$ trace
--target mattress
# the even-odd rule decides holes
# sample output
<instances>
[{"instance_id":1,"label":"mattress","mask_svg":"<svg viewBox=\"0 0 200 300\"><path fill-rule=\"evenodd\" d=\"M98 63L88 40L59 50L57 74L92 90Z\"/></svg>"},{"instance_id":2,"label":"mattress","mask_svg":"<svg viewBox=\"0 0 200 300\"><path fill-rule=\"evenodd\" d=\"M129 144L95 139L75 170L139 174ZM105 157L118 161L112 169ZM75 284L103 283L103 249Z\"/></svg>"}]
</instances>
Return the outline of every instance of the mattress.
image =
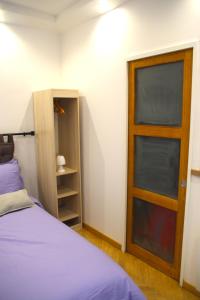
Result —
<instances>
[{"instance_id":1,"label":"mattress","mask_svg":"<svg viewBox=\"0 0 200 300\"><path fill-rule=\"evenodd\" d=\"M145 299L142 293L120 266L115 263L105 254L101 251L68 227L49 214L42 208L35 204L33 207L14 212L0 217L0 300L141 300Z\"/></svg>"}]
</instances>

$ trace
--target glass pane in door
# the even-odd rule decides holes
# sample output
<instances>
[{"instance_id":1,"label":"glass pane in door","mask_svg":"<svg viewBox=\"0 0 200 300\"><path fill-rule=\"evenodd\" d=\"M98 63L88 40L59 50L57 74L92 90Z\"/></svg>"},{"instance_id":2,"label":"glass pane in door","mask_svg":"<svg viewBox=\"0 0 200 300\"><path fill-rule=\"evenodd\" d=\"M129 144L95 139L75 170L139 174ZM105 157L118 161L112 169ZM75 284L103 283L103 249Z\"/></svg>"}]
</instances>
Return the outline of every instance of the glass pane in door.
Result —
<instances>
[{"instance_id":1,"label":"glass pane in door","mask_svg":"<svg viewBox=\"0 0 200 300\"><path fill-rule=\"evenodd\" d=\"M134 186L157 193L171 197L177 200L178 196L179 169L180 151L180 140L174 139L153 137L139 136L135 136L135 149Z\"/></svg>"},{"instance_id":2,"label":"glass pane in door","mask_svg":"<svg viewBox=\"0 0 200 300\"><path fill-rule=\"evenodd\" d=\"M171 263L173 262L174 254L175 241L176 223L176 212L170 210L144 201L136 198L134 198L133 213L133 221L132 242L140 246L154 254Z\"/></svg>"},{"instance_id":3,"label":"glass pane in door","mask_svg":"<svg viewBox=\"0 0 200 300\"><path fill-rule=\"evenodd\" d=\"M138 124L166 125L169 126L181 126L182 116L182 106L183 84L183 67L184 69L183 61L179 61L177 62L169 63L160 65L156 65L148 67L140 68L136 69L135 76L136 99L135 103L136 107L135 112L135 123Z\"/></svg>"}]
</instances>

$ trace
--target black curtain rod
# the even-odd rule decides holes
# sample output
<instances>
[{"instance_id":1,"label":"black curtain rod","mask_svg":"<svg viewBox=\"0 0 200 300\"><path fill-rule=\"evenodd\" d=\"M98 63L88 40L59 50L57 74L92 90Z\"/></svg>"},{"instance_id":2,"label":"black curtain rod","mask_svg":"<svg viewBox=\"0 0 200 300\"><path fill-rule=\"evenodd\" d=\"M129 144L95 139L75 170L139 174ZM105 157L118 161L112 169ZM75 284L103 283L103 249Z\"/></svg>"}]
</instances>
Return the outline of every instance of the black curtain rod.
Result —
<instances>
[{"instance_id":1,"label":"black curtain rod","mask_svg":"<svg viewBox=\"0 0 200 300\"><path fill-rule=\"evenodd\" d=\"M25 136L29 135L34 136L35 134L35 132L33 131L29 131L31 132L27 132L15 133L11 133L1 134L4 136L10 136L8 135L17 136Z\"/></svg>"}]
</instances>

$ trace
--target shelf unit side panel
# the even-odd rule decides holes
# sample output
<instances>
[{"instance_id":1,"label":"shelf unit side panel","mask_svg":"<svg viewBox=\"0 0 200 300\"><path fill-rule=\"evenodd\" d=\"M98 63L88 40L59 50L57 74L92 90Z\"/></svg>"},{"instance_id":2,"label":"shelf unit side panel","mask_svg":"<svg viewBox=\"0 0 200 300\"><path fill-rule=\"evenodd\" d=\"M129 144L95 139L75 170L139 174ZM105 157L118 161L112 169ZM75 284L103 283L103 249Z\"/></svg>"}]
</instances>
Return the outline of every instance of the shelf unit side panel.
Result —
<instances>
[{"instance_id":1,"label":"shelf unit side panel","mask_svg":"<svg viewBox=\"0 0 200 300\"><path fill-rule=\"evenodd\" d=\"M78 165L79 171L78 175L79 191L79 206L80 224L82 228L82 202L82 189L81 172L81 152L80 148L81 146L80 129L80 99L78 96L77 101L77 128L78 126L77 135L77 139L78 143L77 147L78 157Z\"/></svg>"},{"instance_id":2,"label":"shelf unit side panel","mask_svg":"<svg viewBox=\"0 0 200 300\"><path fill-rule=\"evenodd\" d=\"M54 122L53 103L50 89L45 91L37 92L33 93L34 103L35 126L36 136L37 155L38 169L38 177L39 189L41 200L47 210L53 215L57 217L58 215L58 206L56 196L56 180L55 175L56 171L55 154Z\"/></svg>"}]
</instances>

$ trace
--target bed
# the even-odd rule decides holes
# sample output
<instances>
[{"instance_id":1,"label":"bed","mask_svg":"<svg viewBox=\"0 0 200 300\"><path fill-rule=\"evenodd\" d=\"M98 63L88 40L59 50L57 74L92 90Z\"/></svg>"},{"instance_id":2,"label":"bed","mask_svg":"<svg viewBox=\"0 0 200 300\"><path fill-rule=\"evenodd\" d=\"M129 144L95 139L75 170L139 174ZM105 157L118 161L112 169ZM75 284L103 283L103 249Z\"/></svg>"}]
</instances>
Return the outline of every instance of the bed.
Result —
<instances>
[{"instance_id":1,"label":"bed","mask_svg":"<svg viewBox=\"0 0 200 300\"><path fill-rule=\"evenodd\" d=\"M144 300L145 298L140 290L120 267L116 264L105 254L67 226L59 221L44 210L38 200L28 197L31 202L30 206L14 209L5 212L0 218L0 299L3 300ZM18 203L20 199L21 191L24 191L22 178L20 177L18 169L9 173L6 169L8 166L18 168L16 160L12 160L5 164L0 164L0 207L6 197Z\"/></svg>"}]
</instances>

